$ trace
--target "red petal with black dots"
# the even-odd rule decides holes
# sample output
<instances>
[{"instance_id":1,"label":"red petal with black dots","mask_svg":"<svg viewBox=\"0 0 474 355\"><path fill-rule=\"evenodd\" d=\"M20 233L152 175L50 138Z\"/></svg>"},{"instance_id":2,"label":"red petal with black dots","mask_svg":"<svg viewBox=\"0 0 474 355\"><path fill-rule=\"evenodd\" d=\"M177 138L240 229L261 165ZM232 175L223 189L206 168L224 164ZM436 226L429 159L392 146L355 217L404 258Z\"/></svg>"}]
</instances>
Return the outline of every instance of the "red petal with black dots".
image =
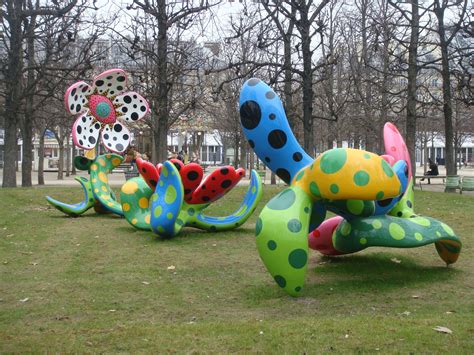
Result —
<instances>
[{"instance_id":1,"label":"red petal with black dots","mask_svg":"<svg viewBox=\"0 0 474 355\"><path fill-rule=\"evenodd\" d=\"M225 166L217 169L207 176L201 184L192 195L192 197L188 203L193 204L211 203L222 197L236 185L245 174L245 170L241 168L236 170L231 166Z\"/></svg>"},{"instance_id":2,"label":"red petal with black dots","mask_svg":"<svg viewBox=\"0 0 474 355\"><path fill-rule=\"evenodd\" d=\"M173 163L179 172L180 170L181 172L181 169L185 166L183 162L181 160L177 159L170 159L169 161Z\"/></svg>"},{"instance_id":3,"label":"red petal with black dots","mask_svg":"<svg viewBox=\"0 0 474 355\"><path fill-rule=\"evenodd\" d=\"M179 170L184 190L185 197L185 201L189 201L192 197L193 192L194 192L201 182L203 177L203 168L199 164L195 163L190 163L185 165Z\"/></svg>"},{"instance_id":4,"label":"red petal with black dots","mask_svg":"<svg viewBox=\"0 0 474 355\"><path fill-rule=\"evenodd\" d=\"M137 167L140 174L145 181L152 190L155 190L157 184L159 179L159 173L156 167L151 163L140 158L139 157L136 161Z\"/></svg>"}]
</instances>

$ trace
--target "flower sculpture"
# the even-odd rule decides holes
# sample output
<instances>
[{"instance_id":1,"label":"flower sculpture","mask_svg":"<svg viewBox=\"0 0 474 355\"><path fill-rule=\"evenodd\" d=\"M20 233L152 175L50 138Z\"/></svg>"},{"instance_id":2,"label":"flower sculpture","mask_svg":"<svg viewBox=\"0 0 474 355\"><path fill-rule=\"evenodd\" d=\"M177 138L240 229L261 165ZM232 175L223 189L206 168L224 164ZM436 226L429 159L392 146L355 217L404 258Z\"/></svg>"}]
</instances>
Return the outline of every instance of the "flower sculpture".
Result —
<instances>
[{"instance_id":1,"label":"flower sculpture","mask_svg":"<svg viewBox=\"0 0 474 355\"><path fill-rule=\"evenodd\" d=\"M197 163L184 164L178 160L173 159L157 166L138 158L137 164L141 177L132 179L122 186L121 193L121 202L125 217L130 224L136 228L146 230L151 230L162 237L169 238L177 235L184 226L189 226L210 231L217 231L233 229L243 224L253 212L261 197L262 192L260 178L256 172L252 171L250 186L239 208L232 215L225 217L214 217L206 216L203 212L209 205L222 197L236 185L244 175L244 169L235 169L231 166L220 167L203 179L203 168Z\"/></svg>"},{"instance_id":2,"label":"flower sculpture","mask_svg":"<svg viewBox=\"0 0 474 355\"><path fill-rule=\"evenodd\" d=\"M243 130L254 150L261 160L290 186L269 201L260 214L256 226L257 245L261 258L277 284L291 295L296 296L301 292L308 263L308 246L327 255L337 255L357 252L371 246L409 248L434 243L441 258L448 264L456 262L461 249L461 242L449 226L432 218L419 216L414 213L413 185L409 154L403 139L394 125L387 122L384 129L386 155L381 156L362 150L337 148L325 152L314 160L306 154L295 138L288 124L282 103L272 89L260 80L254 78L245 82L240 95L240 113ZM325 221L326 211L339 215Z\"/></svg>"},{"instance_id":3,"label":"flower sculpture","mask_svg":"<svg viewBox=\"0 0 474 355\"><path fill-rule=\"evenodd\" d=\"M92 86L82 81L74 84L68 88L65 94L65 106L70 113L78 116L73 126L72 134L75 146L87 150L94 149L98 141L99 135L106 150L116 153L124 153L131 140L130 132L123 122L135 122L143 118L149 111L149 106L146 100L138 93L131 91L125 91L128 84L127 75L122 69L112 69L104 72L94 78Z\"/></svg>"},{"instance_id":4,"label":"flower sculpture","mask_svg":"<svg viewBox=\"0 0 474 355\"><path fill-rule=\"evenodd\" d=\"M128 81L126 72L121 69L112 69L104 72L95 77L91 85L81 81L70 86L66 91L64 98L67 111L77 117L73 125L72 133L74 144L78 147L88 151L93 150L98 145L99 135L104 148L111 153L100 156L92 160L82 157L76 157L74 164L78 170L89 170L91 177L90 181L82 176L75 179L83 186L85 200L77 204L67 204L47 196L47 201L62 212L72 216L80 215L92 207L99 212L104 210L123 216L121 205L115 200L115 196L108 183L108 173L123 162L123 156L113 153L123 153L129 145L131 138L131 133L123 122L135 122L143 118L149 111L149 106L146 100L139 94L133 91L126 91Z\"/></svg>"}]
</instances>

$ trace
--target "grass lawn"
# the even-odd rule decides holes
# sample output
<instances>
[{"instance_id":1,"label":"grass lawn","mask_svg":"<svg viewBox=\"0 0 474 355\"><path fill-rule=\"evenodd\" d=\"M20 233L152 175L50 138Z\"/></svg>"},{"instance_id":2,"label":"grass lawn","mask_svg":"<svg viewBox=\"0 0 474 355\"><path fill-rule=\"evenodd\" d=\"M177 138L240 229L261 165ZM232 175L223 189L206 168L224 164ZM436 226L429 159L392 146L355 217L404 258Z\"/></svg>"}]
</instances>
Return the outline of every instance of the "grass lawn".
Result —
<instances>
[{"instance_id":1,"label":"grass lawn","mask_svg":"<svg viewBox=\"0 0 474 355\"><path fill-rule=\"evenodd\" d=\"M319 353L323 352L440 353L473 353L474 346L474 196L416 191L415 211L440 219L454 228L464 243L459 262L447 268L437 254L434 245L408 250L374 248L349 256L329 259L311 251L306 286L298 299L287 296L274 282L258 256L254 239L254 225L261 207L281 189L265 185L263 199L257 211L244 226L234 231L213 234L187 229L173 240L160 240L150 232L136 231L123 218L95 215L92 211L79 218L68 218L47 204L43 196L50 195L66 202L77 202L83 197L79 185L74 188L63 187L0 189L0 352L7 352L235 352L260 352ZM244 193L244 188L238 188L210 209L216 215L227 215L236 208ZM434 331L435 326L448 327L454 333L445 334Z\"/></svg>"}]
</instances>

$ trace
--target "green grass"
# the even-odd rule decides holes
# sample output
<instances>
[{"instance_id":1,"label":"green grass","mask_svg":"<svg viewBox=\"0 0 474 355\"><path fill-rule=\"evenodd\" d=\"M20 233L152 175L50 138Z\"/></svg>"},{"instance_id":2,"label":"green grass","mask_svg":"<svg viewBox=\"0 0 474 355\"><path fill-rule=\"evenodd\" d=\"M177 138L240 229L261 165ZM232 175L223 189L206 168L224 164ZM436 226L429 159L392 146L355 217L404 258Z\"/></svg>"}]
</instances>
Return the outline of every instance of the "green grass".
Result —
<instances>
[{"instance_id":1,"label":"green grass","mask_svg":"<svg viewBox=\"0 0 474 355\"><path fill-rule=\"evenodd\" d=\"M187 229L173 240L159 240L150 232L137 231L119 217L94 215L92 211L79 218L69 218L47 205L44 196L48 194L63 201L78 202L82 197L80 186L73 188L0 189L0 352L261 352L318 353L325 352L442 353L471 353L474 348L474 261L474 197L453 194L416 192L415 211L443 220L461 236L464 246L458 262L447 268L438 256L433 245L407 250L374 248L349 256L328 259L312 251L305 289L300 298L291 298L277 287L260 260L255 245L253 229L259 210L243 227L230 232L213 234ZM237 189L211 208L215 215L227 215L238 205L245 190ZM259 209L280 189L266 185ZM454 332L449 335L433 331L435 326L446 326ZM173 264L176 270L166 269Z\"/></svg>"}]
</instances>

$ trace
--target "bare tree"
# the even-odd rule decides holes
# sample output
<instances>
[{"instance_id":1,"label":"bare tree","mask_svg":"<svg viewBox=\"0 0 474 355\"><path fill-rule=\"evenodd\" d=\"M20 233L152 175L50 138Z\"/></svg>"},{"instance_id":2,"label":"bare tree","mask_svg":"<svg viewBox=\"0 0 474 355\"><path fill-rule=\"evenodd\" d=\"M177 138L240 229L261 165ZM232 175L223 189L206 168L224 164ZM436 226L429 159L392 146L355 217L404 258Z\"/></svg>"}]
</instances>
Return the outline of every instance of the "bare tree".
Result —
<instances>
[{"instance_id":1,"label":"bare tree","mask_svg":"<svg viewBox=\"0 0 474 355\"><path fill-rule=\"evenodd\" d=\"M153 91L150 96L153 118L152 126L154 145L155 159L161 161L167 159L167 134L171 124L172 107L174 103L171 98L176 87L177 81L173 79L173 72L178 66L173 67L173 58L183 52L178 44L183 42L177 39L182 32L192 27L193 23L202 12L209 10L218 3L205 0L188 0L179 2L162 0L151 1L147 0L133 0L133 4L128 8L142 11L152 19L148 22L157 30L152 32L153 36L152 49L145 52L154 63L152 75L156 81L152 85ZM150 30L150 26L145 29ZM173 34L178 34L175 38Z\"/></svg>"},{"instance_id":2,"label":"bare tree","mask_svg":"<svg viewBox=\"0 0 474 355\"><path fill-rule=\"evenodd\" d=\"M39 17L48 16L59 18L70 12L79 0L72 0L65 2L61 7L58 2L42 4L37 1L34 5L31 1L19 0L5 0L1 7L1 15L6 21L2 22L5 35L5 46L7 50L7 64L2 69L5 79L5 136L3 182L4 187L16 187L15 164L17 153L17 128L21 129L23 140L24 161L23 168L25 172L22 179L23 185L31 186L32 142L32 135L33 126L30 117L21 116L24 112L25 84L23 78L25 63L23 52L23 46L27 40L27 64L33 64L34 49L33 40L28 38L33 36L35 27ZM33 78L31 70L27 82L31 86ZM31 100L26 109L31 113Z\"/></svg>"},{"instance_id":3,"label":"bare tree","mask_svg":"<svg viewBox=\"0 0 474 355\"><path fill-rule=\"evenodd\" d=\"M460 0L454 3L447 1L434 0L433 5L433 11L437 19L437 25L435 29L439 37L439 46L441 54L441 74L443 82L443 106L445 127L446 165L446 169L447 175L456 175L457 171L457 167L455 159L453 123L453 116L451 83L450 60L451 58L449 53L451 44L460 30L466 16L467 0ZM449 26L449 29L446 28L446 13L450 8L454 6L458 7L462 3L462 7L459 12L457 20Z\"/></svg>"}]
</instances>

